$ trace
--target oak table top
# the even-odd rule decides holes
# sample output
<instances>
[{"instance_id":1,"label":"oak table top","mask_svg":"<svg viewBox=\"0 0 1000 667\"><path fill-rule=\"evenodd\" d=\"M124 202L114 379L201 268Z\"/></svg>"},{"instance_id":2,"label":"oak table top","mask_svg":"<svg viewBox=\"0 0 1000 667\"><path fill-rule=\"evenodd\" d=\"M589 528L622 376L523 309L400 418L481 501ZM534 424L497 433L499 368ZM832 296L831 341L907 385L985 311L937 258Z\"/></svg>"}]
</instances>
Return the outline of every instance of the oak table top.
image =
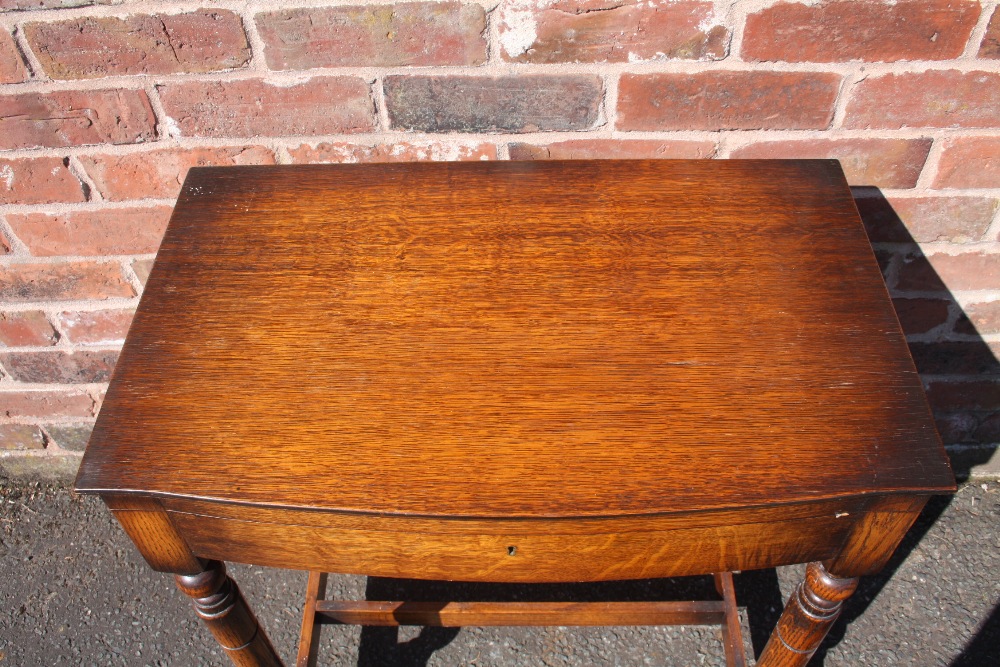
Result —
<instances>
[{"instance_id":1,"label":"oak table top","mask_svg":"<svg viewBox=\"0 0 1000 667\"><path fill-rule=\"evenodd\" d=\"M205 591L228 580L215 561L232 560L321 571L483 581L578 581L719 572L814 560L803 589L832 606L816 610L792 600L760 664L800 665L831 623L858 576L881 568L930 494L952 492L955 483L896 316L840 166L833 160L761 161L610 160L198 168L188 175L124 346L77 479L78 491L101 494L153 568L174 573L202 614ZM236 664L276 664L263 646L231 648ZM236 626L204 614L225 647Z\"/></svg>"},{"instance_id":2,"label":"oak table top","mask_svg":"<svg viewBox=\"0 0 1000 667\"><path fill-rule=\"evenodd\" d=\"M79 490L132 491L244 503L398 515L490 517L535 517L644 515L898 491L946 491L953 482L911 358L839 166L835 161L583 161L192 169L162 244L81 469Z\"/></svg>"}]
</instances>

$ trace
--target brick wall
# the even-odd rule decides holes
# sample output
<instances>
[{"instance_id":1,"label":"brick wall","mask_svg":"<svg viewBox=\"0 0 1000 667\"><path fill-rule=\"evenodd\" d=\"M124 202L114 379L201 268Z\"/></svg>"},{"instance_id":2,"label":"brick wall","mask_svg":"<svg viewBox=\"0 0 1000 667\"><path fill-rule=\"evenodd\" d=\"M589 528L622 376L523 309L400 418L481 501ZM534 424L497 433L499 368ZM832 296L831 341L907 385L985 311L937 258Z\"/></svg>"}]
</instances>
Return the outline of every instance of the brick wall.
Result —
<instances>
[{"instance_id":1,"label":"brick wall","mask_svg":"<svg viewBox=\"0 0 1000 667\"><path fill-rule=\"evenodd\" d=\"M183 176L190 165L601 157L724 158L833 157L841 160L853 185L940 425L960 470L989 459L1000 439L1000 371L994 354L1000 343L1000 15L994 1L943 0L780 3L772 0L634 2L630 0L502 0L392 3L272 2L89 2L85 0L0 0L0 463L8 473L71 471L82 451Z\"/></svg>"}]
</instances>

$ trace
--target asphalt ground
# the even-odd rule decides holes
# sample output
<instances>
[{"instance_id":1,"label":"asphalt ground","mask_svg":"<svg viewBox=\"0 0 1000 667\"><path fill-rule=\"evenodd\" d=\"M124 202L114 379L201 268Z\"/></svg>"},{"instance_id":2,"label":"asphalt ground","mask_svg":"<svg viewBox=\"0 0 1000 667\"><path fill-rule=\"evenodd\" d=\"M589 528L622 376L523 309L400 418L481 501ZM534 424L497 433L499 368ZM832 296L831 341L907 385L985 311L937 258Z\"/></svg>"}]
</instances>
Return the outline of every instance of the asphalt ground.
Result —
<instances>
[{"instance_id":1,"label":"asphalt ground","mask_svg":"<svg viewBox=\"0 0 1000 667\"><path fill-rule=\"evenodd\" d=\"M103 505L92 497L77 497L61 486L0 480L0 667L72 665L117 666L229 666L229 662L168 577L149 570ZM964 485L953 499L934 499L882 574L864 579L810 666L898 665L964 667L1000 665L1000 483L977 481ZM528 666L725 665L718 630L713 627L679 627L391 629L327 626L323 629L320 665L379 667L468 666ZM368 595L372 599L470 599L500 596L519 599L664 599L712 595L708 578L532 588L434 584L331 575L328 596L346 598ZM230 569L287 664L293 661L307 574L233 564ZM748 655L759 654L783 603L803 573L802 566L738 574L737 587Z\"/></svg>"}]
</instances>

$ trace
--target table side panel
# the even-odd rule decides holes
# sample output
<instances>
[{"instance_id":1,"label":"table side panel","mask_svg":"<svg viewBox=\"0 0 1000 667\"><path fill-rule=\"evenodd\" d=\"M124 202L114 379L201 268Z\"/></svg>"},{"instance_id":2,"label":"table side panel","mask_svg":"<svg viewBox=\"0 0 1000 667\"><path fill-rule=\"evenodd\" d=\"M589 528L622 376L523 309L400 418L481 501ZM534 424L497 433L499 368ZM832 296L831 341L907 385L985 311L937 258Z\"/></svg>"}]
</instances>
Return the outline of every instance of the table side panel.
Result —
<instances>
[{"instance_id":1,"label":"table side panel","mask_svg":"<svg viewBox=\"0 0 1000 667\"><path fill-rule=\"evenodd\" d=\"M749 509L744 512L707 512L676 516L612 519L492 521L348 516L330 513L219 506L229 518L169 510L168 514L200 557L288 568L406 578L507 582L570 582L665 577L759 568L834 557L872 499L855 498L795 506ZM193 503L187 509L206 510L205 504Z\"/></svg>"}]
</instances>

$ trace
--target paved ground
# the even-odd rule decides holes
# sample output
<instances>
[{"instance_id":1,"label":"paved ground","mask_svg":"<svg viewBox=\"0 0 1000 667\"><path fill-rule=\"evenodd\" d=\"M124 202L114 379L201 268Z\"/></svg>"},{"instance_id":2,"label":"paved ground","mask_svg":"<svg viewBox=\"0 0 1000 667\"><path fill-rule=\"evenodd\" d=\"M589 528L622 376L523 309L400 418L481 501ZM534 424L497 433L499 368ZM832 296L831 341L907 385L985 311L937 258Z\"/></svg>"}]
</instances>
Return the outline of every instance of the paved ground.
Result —
<instances>
[{"instance_id":1,"label":"paved ground","mask_svg":"<svg viewBox=\"0 0 1000 667\"><path fill-rule=\"evenodd\" d=\"M93 499L75 497L62 488L35 484L16 484L0 478L0 667L67 665L191 666L228 664L167 576L149 572L103 506ZM865 580L811 666L899 665L963 667L1000 666L1000 484L978 482L964 486L954 500L933 502L883 575ZM477 666L724 665L715 628L477 629L401 629L325 627L322 665L395 666ZM283 656L291 662L298 629L305 574L234 565L231 569ZM802 572L799 567L739 575L738 595L748 612L743 619L749 649L759 652L784 599ZM608 593L639 598L708 591L706 582L687 580L673 587L660 581L602 585L593 590L559 586L543 592L557 599ZM330 591L338 596L392 597L398 582L347 577L331 578ZM442 593L422 584L412 594L434 598ZM454 595L490 593L460 586Z\"/></svg>"}]
</instances>

